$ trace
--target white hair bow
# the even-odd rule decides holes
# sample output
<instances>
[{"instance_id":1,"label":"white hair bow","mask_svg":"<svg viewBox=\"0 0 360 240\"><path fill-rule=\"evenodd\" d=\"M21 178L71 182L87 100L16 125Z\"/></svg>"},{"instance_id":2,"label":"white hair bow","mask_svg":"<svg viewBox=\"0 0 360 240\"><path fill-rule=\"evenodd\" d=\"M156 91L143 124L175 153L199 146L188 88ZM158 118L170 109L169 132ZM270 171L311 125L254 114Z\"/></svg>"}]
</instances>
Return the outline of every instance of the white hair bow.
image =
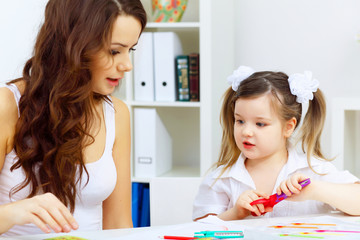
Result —
<instances>
[{"instance_id":1,"label":"white hair bow","mask_svg":"<svg viewBox=\"0 0 360 240\"><path fill-rule=\"evenodd\" d=\"M234 71L232 75L231 75L227 78L227 82L231 85L232 85L232 89L236 92L241 82L250 76L255 72L252 68L245 66L240 66L239 68Z\"/></svg>"},{"instance_id":2,"label":"white hair bow","mask_svg":"<svg viewBox=\"0 0 360 240\"><path fill-rule=\"evenodd\" d=\"M312 72L308 71L305 71L304 74L296 73L289 76L288 80L290 88L291 93L296 96L297 96L296 101L299 103L305 103L313 99L313 92L317 91L319 85L319 81L317 79L313 79L312 76Z\"/></svg>"}]
</instances>

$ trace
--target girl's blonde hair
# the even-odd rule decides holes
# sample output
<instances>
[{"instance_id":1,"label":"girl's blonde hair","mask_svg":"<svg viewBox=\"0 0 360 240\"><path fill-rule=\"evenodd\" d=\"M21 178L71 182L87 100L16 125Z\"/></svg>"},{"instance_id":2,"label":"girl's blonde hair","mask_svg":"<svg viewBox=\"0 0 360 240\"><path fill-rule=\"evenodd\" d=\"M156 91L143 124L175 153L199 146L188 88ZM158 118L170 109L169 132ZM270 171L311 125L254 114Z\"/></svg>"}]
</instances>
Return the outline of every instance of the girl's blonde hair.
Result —
<instances>
[{"instance_id":1,"label":"girl's blonde hair","mask_svg":"<svg viewBox=\"0 0 360 240\"><path fill-rule=\"evenodd\" d=\"M230 87L225 93L220 117L220 121L223 131L221 146L221 150L218 161L216 164L217 167L224 166L222 173L233 166L236 162L241 152L237 146L234 137L234 112L236 100L240 98L254 98L266 94L270 94L272 100L272 104L279 115L280 119L285 122L294 117L296 120L295 130L301 121L302 111L302 107L300 103L296 102L296 96L291 93L288 81L288 77L285 73L265 71L263 72L256 72L243 81L241 83L236 92ZM313 100L309 101L309 106L301 128L300 138L303 152L307 154L307 161L311 169L311 164L310 160L311 156L327 160L321 152L320 139L325 120L326 112L326 106L324 97L319 88L314 94Z\"/></svg>"}]
</instances>

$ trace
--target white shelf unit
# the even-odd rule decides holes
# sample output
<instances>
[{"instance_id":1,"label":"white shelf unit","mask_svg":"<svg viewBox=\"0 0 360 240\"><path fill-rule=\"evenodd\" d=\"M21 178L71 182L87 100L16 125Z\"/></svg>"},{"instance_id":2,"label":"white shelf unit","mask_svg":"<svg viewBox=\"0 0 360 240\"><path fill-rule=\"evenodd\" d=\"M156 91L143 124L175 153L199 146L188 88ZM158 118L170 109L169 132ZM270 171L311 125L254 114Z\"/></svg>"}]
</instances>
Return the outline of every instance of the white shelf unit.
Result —
<instances>
[{"instance_id":1,"label":"white shelf unit","mask_svg":"<svg viewBox=\"0 0 360 240\"><path fill-rule=\"evenodd\" d=\"M332 104L332 120L331 124L332 128L331 133L331 157L336 157L334 161L333 161L337 168L342 169L348 170L354 174L358 177L360 177L360 164L359 160L360 156L360 151L359 147L360 143L360 98L334 98Z\"/></svg>"},{"instance_id":2,"label":"white shelf unit","mask_svg":"<svg viewBox=\"0 0 360 240\"><path fill-rule=\"evenodd\" d=\"M146 28L150 29L157 28L169 29L184 28L198 28L200 27L200 23L198 22L185 22L167 23L163 23L151 22L147 24Z\"/></svg>"},{"instance_id":3,"label":"white shelf unit","mask_svg":"<svg viewBox=\"0 0 360 240\"><path fill-rule=\"evenodd\" d=\"M173 31L178 34L182 44L184 54L195 52L200 53L200 102L139 102L134 100L132 72L127 74L123 86L115 91L114 95L125 101L129 107L132 119L134 107L156 108L158 113L171 136L173 141L173 169L160 177L202 177L217 159L221 137L221 130L219 122L219 114L221 103L221 97L226 88L226 76L234 70L234 39L233 12L234 0L219 1L215 0L190 0L181 22L171 23L157 23L151 22L151 0L141 0L148 14L148 23L144 31ZM141 179L132 177L135 182L150 182L151 179ZM132 140L132 164L134 153L134 140Z\"/></svg>"}]
</instances>

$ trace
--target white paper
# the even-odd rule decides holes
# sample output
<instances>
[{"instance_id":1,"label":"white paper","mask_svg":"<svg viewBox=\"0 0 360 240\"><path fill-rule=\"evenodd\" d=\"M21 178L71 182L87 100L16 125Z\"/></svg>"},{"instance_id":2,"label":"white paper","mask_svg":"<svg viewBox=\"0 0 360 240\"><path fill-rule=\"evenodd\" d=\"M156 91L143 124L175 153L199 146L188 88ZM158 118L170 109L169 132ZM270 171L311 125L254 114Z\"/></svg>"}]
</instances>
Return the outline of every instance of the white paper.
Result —
<instances>
[{"instance_id":1,"label":"white paper","mask_svg":"<svg viewBox=\"0 0 360 240\"><path fill-rule=\"evenodd\" d=\"M245 225L245 231L257 231L269 234L276 239L280 239L284 240L289 239L297 239L306 238L306 236L311 239L317 239L312 237L322 237L322 239L360 239L360 233L332 232L317 232L317 230L344 231L360 231L360 222L349 221L334 217L330 216L315 216L317 217L300 218L291 218L277 219L275 222L274 219L269 218L265 221L257 222L259 223L253 226L249 225ZM297 237L293 236L279 236L282 234L297 235ZM320 225L322 224L335 224L335 226ZM271 226L285 226L281 228L275 228ZM301 223L306 225L294 225L294 223ZM306 228L292 228L297 226L304 227ZM316 227L316 229L312 229L309 227Z\"/></svg>"},{"instance_id":2,"label":"white paper","mask_svg":"<svg viewBox=\"0 0 360 240\"><path fill-rule=\"evenodd\" d=\"M115 238L111 238L111 240L123 239L132 240L138 240L142 239L151 240L159 240L163 236L180 236L193 237L195 232L205 231L209 230L214 231L223 231L227 230L238 231L243 231L243 226L224 221L220 219L215 216L208 216L207 218L201 219L201 221L175 225L164 226L152 228L147 231L143 231L126 236L122 237Z\"/></svg>"}]
</instances>

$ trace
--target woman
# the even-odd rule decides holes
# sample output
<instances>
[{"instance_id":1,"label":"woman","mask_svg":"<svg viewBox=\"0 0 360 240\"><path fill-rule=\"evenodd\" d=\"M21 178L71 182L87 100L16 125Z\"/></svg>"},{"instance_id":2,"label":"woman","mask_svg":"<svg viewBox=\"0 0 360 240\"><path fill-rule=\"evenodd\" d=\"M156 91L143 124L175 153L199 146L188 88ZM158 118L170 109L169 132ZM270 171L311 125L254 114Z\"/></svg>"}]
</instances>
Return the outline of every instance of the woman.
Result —
<instances>
[{"instance_id":1,"label":"woman","mask_svg":"<svg viewBox=\"0 0 360 240\"><path fill-rule=\"evenodd\" d=\"M25 65L22 78L14 80L0 90L0 197L0 232L5 235L28 234L37 234L42 232L68 232L75 229L92 230L131 227L130 130L129 112L127 106L121 101L110 95L122 79L125 73L133 68L129 56L146 24L146 15L140 0L50 0L46 6L44 23L38 34L33 55Z\"/></svg>"}]
</instances>

